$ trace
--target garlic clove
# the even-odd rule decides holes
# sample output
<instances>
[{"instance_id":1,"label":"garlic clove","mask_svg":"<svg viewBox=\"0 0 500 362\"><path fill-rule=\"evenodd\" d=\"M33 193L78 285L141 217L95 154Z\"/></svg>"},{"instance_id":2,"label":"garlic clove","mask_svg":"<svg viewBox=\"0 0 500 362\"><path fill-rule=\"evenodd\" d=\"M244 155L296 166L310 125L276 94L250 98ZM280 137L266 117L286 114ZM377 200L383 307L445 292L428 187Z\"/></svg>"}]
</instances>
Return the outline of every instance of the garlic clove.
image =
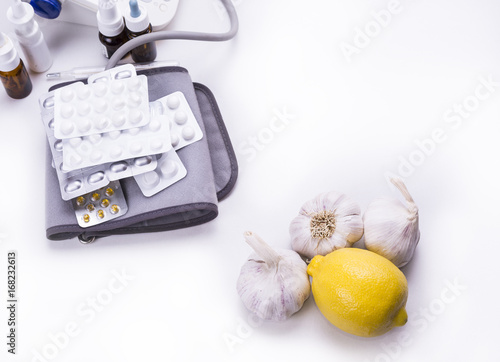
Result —
<instances>
[{"instance_id":1,"label":"garlic clove","mask_svg":"<svg viewBox=\"0 0 500 362\"><path fill-rule=\"evenodd\" d=\"M303 304L310 294L310 283L306 264L297 253L291 250L274 250L256 234L247 231L244 235L246 241L255 251L242 267L237 283L237 289L244 306L263 320L282 321L288 318L302 308Z\"/></svg>"},{"instance_id":2,"label":"garlic clove","mask_svg":"<svg viewBox=\"0 0 500 362\"><path fill-rule=\"evenodd\" d=\"M363 218L365 231L365 246L367 249L385 257L393 262L396 266L401 267L405 265L412 259L416 247L420 238L418 208L402 180L398 178L391 178L391 181L402 194L406 201L406 205L397 200L383 199L374 200L368 207L364 214Z\"/></svg>"},{"instance_id":3,"label":"garlic clove","mask_svg":"<svg viewBox=\"0 0 500 362\"><path fill-rule=\"evenodd\" d=\"M298 216L292 220L289 230L291 237L292 249L299 253L311 259L317 255L325 255L340 248L349 247L354 243L360 239L363 234L363 225L360 208L354 201L344 194L333 191L327 193L323 193L304 204L301 209Z\"/></svg>"}]
</instances>

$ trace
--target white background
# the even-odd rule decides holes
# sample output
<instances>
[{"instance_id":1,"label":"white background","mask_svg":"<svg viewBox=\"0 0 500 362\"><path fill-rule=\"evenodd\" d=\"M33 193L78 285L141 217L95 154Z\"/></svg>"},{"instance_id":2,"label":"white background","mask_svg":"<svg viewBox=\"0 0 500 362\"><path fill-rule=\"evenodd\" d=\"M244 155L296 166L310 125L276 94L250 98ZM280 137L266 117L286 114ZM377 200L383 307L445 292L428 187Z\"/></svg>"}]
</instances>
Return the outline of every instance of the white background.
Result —
<instances>
[{"instance_id":1,"label":"white background","mask_svg":"<svg viewBox=\"0 0 500 362\"><path fill-rule=\"evenodd\" d=\"M295 1L239 0L235 2L240 19L240 32L235 40L225 43L170 41L159 43L158 60L177 60L190 71L193 80L206 84L216 95L239 160L240 175L233 193L219 205L219 216L210 223L188 229L154 234L108 237L86 246L75 239L53 243L45 238L44 179L45 134L38 114L37 98L51 86L44 74L32 75L34 90L28 98L15 101L0 91L1 182L0 217L0 276L2 307L5 303L7 250L17 250L19 267L18 354L15 358L6 353L6 309L1 307L1 361L33 361L35 353L45 353L46 361L96 362L177 361L273 361L277 360L386 361L498 360L498 336L499 210L498 177L500 84L495 83L485 100L473 100L482 78L500 82L500 3L492 0L400 0L397 10L383 25L374 25L375 13L388 9L389 0ZM255 322L234 290L239 271L251 251L241 234L251 229L277 248L290 248L288 226L303 203L322 191L337 190L350 195L363 209L376 197L398 197L385 180L387 172L402 175L420 210L421 239L413 261L403 270L409 282L408 324L375 339L362 339L341 332L323 318L311 297L300 312L284 323ZM54 61L51 72L79 66L104 65L95 28L51 21L42 24ZM181 0L178 13L168 29L224 31L229 23L215 0ZM110 296L106 290L118 272L134 277L97 312L88 304L92 298ZM268 133L275 113L284 110L294 118L281 132ZM368 27L371 37L348 59L341 48L354 45L355 36ZM471 111L449 123L444 117L465 102ZM66 339L62 334L69 324L78 335ZM11 34L2 9L0 30ZM259 150L250 151L250 137L260 140ZM438 143L428 143L435 132L441 133ZM418 148L418 143L429 146L425 154Z\"/></svg>"}]
</instances>

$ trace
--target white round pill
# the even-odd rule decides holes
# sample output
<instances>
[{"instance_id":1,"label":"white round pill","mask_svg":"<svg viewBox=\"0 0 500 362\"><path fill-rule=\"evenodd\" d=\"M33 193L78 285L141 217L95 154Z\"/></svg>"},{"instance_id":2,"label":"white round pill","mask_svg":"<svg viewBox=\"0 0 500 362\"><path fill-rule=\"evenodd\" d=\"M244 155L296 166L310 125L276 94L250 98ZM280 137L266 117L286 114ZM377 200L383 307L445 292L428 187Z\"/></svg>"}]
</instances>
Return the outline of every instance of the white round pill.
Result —
<instances>
[{"instance_id":1,"label":"white round pill","mask_svg":"<svg viewBox=\"0 0 500 362\"><path fill-rule=\"evenodd\" d=\"M112 120L113 125L118 128L124 125L126 121L126 117L123 112L121 112L113 115Z\"/></svg>"},{"instance_id":2,"label":"white round pill","mask_svg":"<svg viewBox=\"0 0 500 362\"><path fill-rule=\"evenodd\" d=\"M134 125L139 123L143 120L143 116L142 112L136 109L133 110L129 112L129 121Z\"/></svg>"},{"instance_id":3,"label":"white round pill","mask_svg":"<svg viewBox=\"0 0 500 362\"><path fill-rule=\"evenodd\" d=\"M74 129L74 123L68 120L69 121L62 121L60 129L62 134L66 136L71 134L72 133Z\"/></svg>"},{"instance_id":4,"label":"white round pill","mask_svg":"<svg viewBox=\"0 0 500 362\"><path fill-rule=\"evenodd\" d=\"M108 127L109 127L110 123L111 123L109 118L107 117L103 117L99 118L94 121L95 127L99 130L103 130Z\"/></svg>"},{"instance_id":5,"label":"white round pill","mask_svg":"<svg viewBox=\"0 0 500 362\"><path fill-rule=\"evenodd\" d=\"M79 146L83 140L81 137L75 137L70 139L69 138L69 143L72 147L76 147L75 148Z\"/></svg>"},{"instance_id":6,"label":"white round pill","mask_svg":"<svg viewBox=\"0 0 500 362\"><path fill-rule=\"evenodd\" d=\"M122 97L113 99L112 104L113 109L116 111L122 110L126 105L125 101Z\"/></svg>"},{"instance_id":7,"label":"white round pill","mask_svg":"<svg viewBox=\"0 0 500 362\"><path fill-rule=\"evenodd\" d=\"M90 88L87 86L83 85L79 87L79 88L77 91L77 97L82 100L85 100L89 98L91 93Z\"/></svg>"},{"instance_id":8,"label":"white round pill","mask_svg":"<svg viewBox=\"0 0 500 362\"><path fill-rule=\"evenodd\" d=\"M92 125L91 121L87 118L83 118L79 120L78 119L77 126L78 130L82 133L86 133L90 130Z\"/></svg>"},{"instance_id":9,"label":"white round pill","mask_svg":"<svg viewBox=\"0 0 500 362\"><path fill-rule=\"evenodd\" d=\"M80 102L77 107L77 113L81 116L85 116L89 114L91 110L91 107L89 103L87 102Z\"/></svg>"},{"instance_id":10,"label":"white round pill","mask_svg":"<svg viewBox=\"0 0 500 362\"><path fill-rule=\"evenodd\" d=\"M128 79L128 89L131 91L136 91L141 87L141 83L140 78L136 77L132 78L131 77L129 81Z\"/></svg>"},{"instance_id":11,"label":"white round pill","mask_svg":"<svg viewBox=\"0 0 500 362\"><path fill-rule=\"evenodd\" d=\"M122 93L125 87L124 86L123 82L119 81L112 81L111 84L111 90L114 94L118 94Z\"/></svg>"},{"instance_id":12,"label":"white round pill","mask_svg":"<svg viewBox=\"0 0 500 362\"><path fill-rule=\"evenodd\" d=\"M119 137L120 137L121 133L121 131L119 130L114 130L116 131L111 131L107 133L107 135L110 139L115 140Z\"/></svg>"},{"instance_id":13,"label":"white round pill","mask_svg":"<svg viewBox=\"0 0 500 362\"><path fill-rule=\"evenodd\" d=\"M149 124L149 128L152 132L156 132L161 129L161 124L159 120L157 119L152 119Z\"/></svg>"},{"instance_id":14,"label":"white round pill","mask_svg":"<svg viewBox=\"0 0 500 362\"><path fill-rule=\"evenodd\" d=\"M142 102L142 100L140 92L134 92L130 94L128 98L128 106L131 107L138 107Z\"/></svg>"},{"instance_id":15,"label":"white round pill","mask_svg":"<svg viewBox=\"0 0 500 362\"><path fill-rule=\"evenodd\" d=\"M103 82L93 83L93 90L95 95L99 97L100 97L104 96L107 92L108 90L108 85L105 83Z\"/></svg>"},{"instance_id":16,"label":"white round pill","mask_svg":"<svg viewBox=\"0 0 500 362\"><path fill-rule=\"evenodd\" d=\"M67 88L62 90L61 91L60 95L62 100L65 102L70 102L73 98L75 94L73 90L71 88Z\"/></svg>"},{"instance_id":17,"label":"white round pill","mask_svg":"<svg viewBox=\"0 0 500 362\"><path fill-rule=\"evenodd\" d=\"M195 134L195 132L193 128L188 126L185 126L182 131L182 135L185 140L190 140L194 138Z\"/></svg>"},{"instance_id":18,"label":"white round pill","mask_svg":"<svg viewBox=\"0 0 500 362\"><path fill-rule=\"evenodd\" d=\"M180 104L180 100L179 99L176 95L171 95L173 96L169 96L167 100L167 105L170 109L174 109L178 108Z\"/></svg>"},{"instance_id":19,"label":"white round pill","mask_svg":"<svg viewBox=\"0 0 500 362\"><path fill-rule=\"evenodd\" d=\"M118 159L122 154L122 148L119 146L113 146L110 151L110 155L115 159Z\"/></svg>"},{"instance_id":20,"label":"white round pill","mask_svg":"<svg viewBox=\"0 0 500 362\"><path fill-rule=\"evenodd\" d=\"M154 171L149 171L151 172L147 172L142 175L142 180L145 186L149 187L153 187L159 184L160 180L160 178L158 174Z\"/></svg>"},{"instance_id":21,"label":"white round pill","mask_svg":"<svg viewBox=\"0 0 500 362\"><path fill-rule=\"evenodd\" d=\"M178 170L178 164L172 161L172 160L168 160L162 164L160 168L162 174L167 177L171 177L175 176Z\"/></svg>"},{"instance_id":22,"label":"white round pill","mask_svg":"<svg viewBox=\"0 0 500 362\"><path fill-rule=\"evenodd\" d=\"M94 103L94 106L95 110L99 113L103 113L107 110L108 104L105 100L100 98L101 99L97 99Z\"/></svg>"},{"instance_id":23,"label":"white round pill","mask_svg":"<svg viewBox=\"0 0 500 362\"><path fill-rule=\"evenodd\" d=\"M129 148L131 153L134 155L135 155L139 154L142 150L143 149L142 144L138 142L135 142L131 144Z\"/></svg>"},{"instance_id":24,"label":"white round pill","mask_svg":"<svg viewBox=\"0 0 500 362\"><path fill-rule=\"evenodd\" d=\"M74 168L81 164L83 160L83 158L77 154L73 154L66 158L67 162L64 163L69 167L67 168Z\"/></svg>"},{"instance_id":25,"label":"white round pill","mask_svg":"<svg viewBox=\"0 0 500 362\"><path fill-rule=\"evenodd\" d=\"M96 144L100 142L102 138L102 135L100 134L93 134L88 136L88 140L93 144Z\"/></svg>"},{"instance_id":26,"label":"white round pill","mask_svg":"<svg viewBox=\"0 0 500 362\"><path fill-rule=\"evenodd\" d=\"M72 105L68 104L65 104L61 107L61 111L60 112L62 117L65 118L70 118L72 117L74 113L74 109Z\"/></svg>"},{"instance_id":27,"label":"white round pill","mask_svg":"<svg viewBox=\"0 0 500 362\"><path fill-rule=\"evenodd\" d=\"M103 155L101 151L97 150L95 150L91 153L90 158L92 162L97 162L102 159Z\"/></svg>"},{"instance_id":28,"label":"white round pill","mask_svg":"<svg viewBox=\"0 0 500 362\"><path fill-rule=\"evenodd\" d=\"M164 142L162 139L156 139L152 141L150 141L150 148L154 151L156 152L163 148Z\"/></svg>"},{"instance_id":29,"label":"white round pill","mask_svg":"<svg viewBox=\"0 0 500 362\"><path fill-rule=\"evenodd\" d=\"M185 124L188 118L187 114L185 112L181 111L177 111L174 116L175 121L178 125L182 125Z\"/></svg>"},{"instance_id":30,"label":"white round pill","mask_svg":"<svg viewBox=\"0 0 500 362\"><path fill-rule=\"evenodd\" d=\"M179 144L180 140L179 136L176 134L171 134L171 143L174 148Z\"/></svg>"},{"instance_id":31,"label":"white round pill","mask_svg":"<svg viewBox=\"0 0 500 362\"><path fill-rule=\"evenodd\" d=\"M137 135L139 133L141 129L138 127L134 127L136 128L132 128L128 129L128 133L133 136Z\"/></svg>"}]
</instances>

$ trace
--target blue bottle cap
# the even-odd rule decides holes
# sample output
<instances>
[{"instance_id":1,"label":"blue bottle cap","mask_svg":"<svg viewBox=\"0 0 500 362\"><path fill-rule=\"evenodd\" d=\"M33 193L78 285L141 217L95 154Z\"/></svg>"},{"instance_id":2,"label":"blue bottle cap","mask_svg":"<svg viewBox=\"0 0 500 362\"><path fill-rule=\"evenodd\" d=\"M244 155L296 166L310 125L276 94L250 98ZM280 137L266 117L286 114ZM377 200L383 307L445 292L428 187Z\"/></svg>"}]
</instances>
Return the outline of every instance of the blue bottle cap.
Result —
<instances>
[{"instance_id":1,"label":"blue bottle cap","mask_svg":"<svg viewBox=\"0 0 500 362\"><path fill-rule=\"evenodd\" d=\"M41 17L48 19L53 19L57 18L60 14L62 8L61 3L57 0L30 0L30 4L33 8L35 13Z\"/></svg>"}]
</instances>

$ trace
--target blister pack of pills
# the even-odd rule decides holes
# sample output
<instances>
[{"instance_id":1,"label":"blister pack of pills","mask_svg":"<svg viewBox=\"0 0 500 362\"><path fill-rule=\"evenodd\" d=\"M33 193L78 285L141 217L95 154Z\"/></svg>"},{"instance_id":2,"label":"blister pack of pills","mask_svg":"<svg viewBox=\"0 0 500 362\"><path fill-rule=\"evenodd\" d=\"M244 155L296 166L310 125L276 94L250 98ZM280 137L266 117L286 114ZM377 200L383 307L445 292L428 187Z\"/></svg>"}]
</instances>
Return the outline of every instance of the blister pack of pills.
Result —
<instances>
[{"instance_id":1,"label":"blister pack of pills","mask_svg":"<svg viewBox=\"0 0 500 362\"><path fill-rule=\"evenodd\" d=\"M93 191L107 185L111 181L118 180L154 170L157 165L156 156L150 155L103 164L92 167L70 171L64 168L62 146L63 148L62 140L57 139L54 135L54 93L50 92L42 96L39 101L42 118L48 142L52 155L52 165L56 171L60 189L63 200L68 200Z\"/></svg>"},{"instance_id":2,"label":"blister pack of pills","mask_svg":"<svg viewBox=\"0 0 500 362\"><path fill-rule=\"evenodd\" d=\"M149 172L134 176L135 179L144 196L150 197L165 189L183 178L187 175L187 171L181 160L174 149L170 151L158 156L156 169Z\"/></svg>"},{"instance_id":3,"label":"blister pack of pills","mask_svg":"<svg viewBox=\"0 0 500 362\"><path fill-rule=\"evenodd\" d=\"M106 82L102 81L85 85L80 81L55 91L55 135L58 139L62 139L86 136L139 127L149 124L149 103L147 79L145 76L134 76L133 78L117 79Z\"/></svg>"},{"instance_id":4,"label":"blister pack of pills","mask_svg":"<svg viewBox=\"0 0 500 362\"><path fill-rule=\"evenodd\" d=\"M80 227L85 228L99 224L117 218L126 214L128 210L128 207L119 181L114 181L102 188L100 188L90 193L82 195L72 200L72 202L77 220Z\"/></svg>"},{"instance_id":5,"label":"blister pack of pills","mask_svg":"<svg viewBox=\"0 0 500 362\"><path fill-rule=\"evenodd\" d=\"M101 134L96 134L83 137L78 137L62 140L63 160L64 168L68 170L72 170L125 159L168 152L172 147L170 141L170 132L168 120L165 115L154 115L147 126L122 130L117 130Z\"/></svg>"},{"instance_id":6,"label":"blister pack of pills","mask_svg":"<svg viewBox=\"0 0 500 362\"><path fill-rule=\"evenodd\" d=\"M172 146L176 151L188 145L198 141L203 138L203 133L183 93L181 92L174 92L151 103L152 114L162 114L167 116L170 122L170 134Z\"/></svg>"}]
</instances>

